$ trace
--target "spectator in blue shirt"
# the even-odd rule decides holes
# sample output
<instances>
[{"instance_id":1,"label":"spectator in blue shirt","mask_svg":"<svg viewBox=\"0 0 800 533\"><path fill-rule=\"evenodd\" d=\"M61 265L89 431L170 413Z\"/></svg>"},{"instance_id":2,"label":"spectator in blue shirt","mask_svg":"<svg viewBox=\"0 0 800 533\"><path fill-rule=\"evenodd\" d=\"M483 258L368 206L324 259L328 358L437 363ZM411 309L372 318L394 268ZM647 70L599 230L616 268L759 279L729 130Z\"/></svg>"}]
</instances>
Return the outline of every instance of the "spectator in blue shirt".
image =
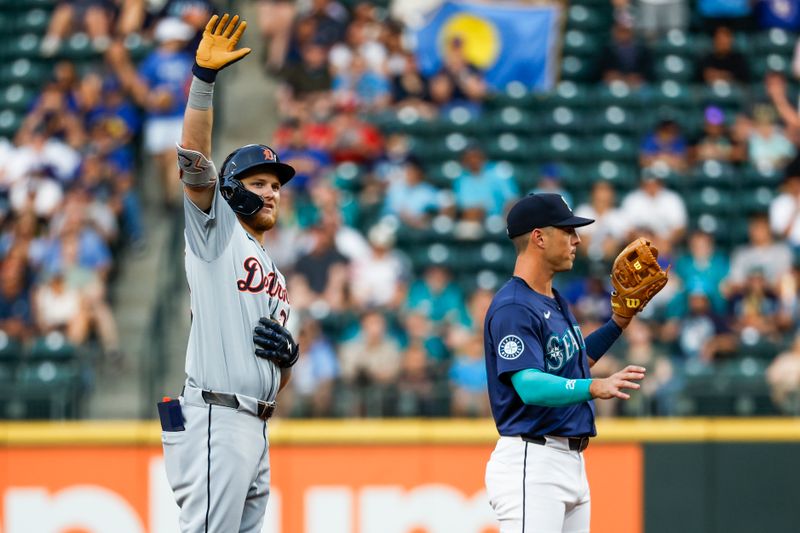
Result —
<instances>
[{"instance_id":1,"label":"spectator in blue shirt","mask_svg":"<svg viewBox=\"0 0 800 533\"><path fill-rule=\"evenodd\" d=\"M721 313L725 312L726 303L722 295L720 287L722 282L728 274L729 268L728 258L720 252L716 251L713 236L701 231L695 231L688 238L688 250L677 259L674 269L675 274L682 280L685 286L697 287L706 294L716 312Z\"/></svg>"},{"instance_id":2,"label":"spectator in blue shirt","mask_svg":"<svg viewBox=\"0 0 800 533\"><path fill-rule=\"evenodd\" d=\"M385 214L398 216L405 225L417 228L424 228L429 225L430 217L438 212L440 205L437 189L425 181L424 172L419 161L410 156L406 161L401 175L392 177L387 190L383 209Z\"/></svg>"},{"instance_id":3,"label":"spectator in blue shirt","mask_svg":"<svg viewBox=\"0 0 800 533\"><path fill-rule=\"evenodd\" d=\"M186 44L194 35L194 28L176 18L166 18L159 22L155 30L155 38L159 46L143 60L136 72L122 44L112 46L108 55L109 61L114 67L123 87L130 93L136 103L145 110L144 143L146 152L154 157L163 183L165 207L170 208L178 204L181 196L181 185L175 160L175 145L180 141L183 117L194 58L185 48Z\"/></svg>"},{"instance_id":4,"label":"spectator in blue shirt","mask_svg":"<svg viewBox=\"0 0 800 533\"><path fill-rule=\"evenodd\" d=\"M463 220L473 222L482 222L487 216L502 215L507 205L519 196L519 189L512 178L499 171L496 163L487 162L483 151L476 145L470 145L464 152L462 158L462 174L455 179L454 188L456 200L456 206Z\"/></svg>"},{"instance_id":5,"label":"spectator in blue shirt","mask_svg":"<svg viewBox=\"0 0 800 533\"><path fill-rule=\"evenodd\" d=\"M332 164L331 156L326 151L310 146L301 123L293 120L290 125L292 129L287 146L281 150L281 160L294 167L296 173L294 177L286 186L294 190L304 195L308 194L315 183Z\"/></svg>"},{"instance_id":6,"label":"spectator in blue shirt","mask_svg":"<svg viewBox=\"0 0 800 533\"><path fill-rule=\"evenodd\" d=\"M687 160L688 146L677 122L669 118L665 118L660 120L653 131L645 137L640 147L640 164L642 168L647 168L657 163L666 165L674 172L683 173L687 168Z\"/></svg>"},{"instance_id":7,"label":"spectator in blue shirt","mask_svg":"<svg viewBox=\"0 0 800 533\"><path fill-rule=\"evenodd\" d=\"M464 312L464 298L457 284L452 281L450 271L441 265L431 264L426 269L422 277L416 280L409 289L407 304L408 309L422 313L434 322L449 321L456 321Z\"/></svg>"},{"instance_id":8,"label":"spectator in blue shirt","mask_svg":"<svg viewBox=\"0 0 800 533\"><path fill-rule=\"evenodd\" d=\"M391 94L389 82L385 76L369 68L365 59L359 54L355 54L348 69L344 69L337 74L333 81L334 98L340 103L354 102L361 110L370 111L379 111L385 109L391 100Z\"/></svg>"}]
</instances>

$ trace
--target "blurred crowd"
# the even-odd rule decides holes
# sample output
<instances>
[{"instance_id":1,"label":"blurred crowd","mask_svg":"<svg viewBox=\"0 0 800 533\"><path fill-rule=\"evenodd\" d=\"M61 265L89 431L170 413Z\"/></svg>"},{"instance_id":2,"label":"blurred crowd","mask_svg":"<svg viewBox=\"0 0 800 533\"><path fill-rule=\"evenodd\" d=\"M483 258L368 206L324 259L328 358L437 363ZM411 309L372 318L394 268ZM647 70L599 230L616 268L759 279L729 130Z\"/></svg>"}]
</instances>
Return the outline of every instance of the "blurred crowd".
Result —
<instances>
[{"instance_id":1,"label":"blurred crowd","mask_svg":"<svg viewBox=\"0 0 800 533\"><path fill-rule=\"evenodd\" d=\"M791 98L792 74L768 69L761 89L739 113L710 104L701 111L699 131L687 133L676 118L666 112L640 140L638 185L622 194L606 180L591 177L591 192L570 190L562 183L557 164L543 166L534 188L526 190L476 141L465 145L449 188L432 181L409 135L377 128L375 116L447 117L455 108L479 118L491 94L481 70L469 61L460 38L444 43L442 70L426 77L419 71L407 28L374 4L316 0L305 3L261 1L264 69L281 81L278 98L281 123L272 140L281 157L298 169L298 176L285 189L280 227L270 235L270 248L288 277L295 319L305 354L294 375L290 414L320 416L420 415L486 416L487 412L482 344L482 320L497 284L465 287L446 262L414 263L414 247L397 240L409 228L422 231L451 227L455 243L481 241L487 220L502 217L514 200L531 191L560 191L578 214L598 221L583 229L579 276L565 276L561 284L587 334L610 318L608 268L619 250L633 237L646 236L660 249L660 262L672 265L670 283L594 370L597 375L608 375L630 362L652 369L639 401L605 406L604 415L681 414L680 396L686 373L695 374L755 353L759 361L773 364L765 374L774 390L774 410L797 411L798 371L773 370L776 365L800 367L792 347L797 324L800 229L800 160L796 160L800 118ZM700 226L690 218L685 192L674 185L704 165L719 163L737 170L749 166L784 177L763 209L742 217L741 239L719 239L727 231ZM641 2L614 2L615 18L596 83L623 84L637 91L653 81L648 47L667 30L689 26L685 2ZM698 32L709 37L711 48L698 62L693 84L728 84L749 90L756 79L733 44L736 34L761 28L768 5L732 14L701 0ZM647 26L650 9L670 9L669 25ZM354 176L361 184L356 189L347 184Z\"/></svg>"},{"instance_id":2,"label":"blurred crowd","mask_svg":"<svg viewBox=\"0 0 800 533\"><path fill-rule=\"evenodd\" d=\"M126 357L111 308L110 288L122 257L134 258L146 250L146 234L137 184L146 157L153 157L154 172L163 174L165 208L174 209L179 192L173 149L178 140L197 34L215 9L209 2L170 0L150 12L151 5L139 0L65 0L56 4L40 42L39 61L51 67L13 139L0 139L0 249L2 280L0 291L0 331L3 350L10 346L23 350L44 338L54 350L65 346L79 348L77 354L92 354L83 387L90 387L94 370L122 371L126 366ZM78 57L70 54L84 39L88 52ZM141 51L141 57L131 57L134 50ZM41 379L53 378L44 371Z\"/></svg>"},{"instance_id":3,"label":"blurred crowd","mask_svg":"<svg viewBox=\"0 0 800 533\"><path fill-rule=\"evenodd\" d=\"M471 140L460 150L447 187L435 179L409 134L382 130L376 117L413 116L425 121L464 112L478 119L493 96L481 70L470 62L460 37L444 43L442 69L427 76L419 72L409 29L380 4L362 2L260 0L254 28L265 45L254 53L266 73L280 81L276 107L280 123L271 139L265 139L298 173L283 191L279 225L267 234L269 253L287 276L293 312L290 324L304 351L280 406L286 416L488 416L482 337L483 319L495 289L512 273L466 285L446 261L415 261L419 251L402 236L410 231L443 233L458 247L483 242L489 222L501 220L515 200L531 191L560 191L578 214L598 221L582 230L576 274L559 276L558 287L570 301L586 335L610 317L608 274L611 261L632 237L647 236L660 250L659 262L671 265L670 282L593 371L605 376L631 362L649 367L649 376L635 402L604 404L602 415L682 414L680 400L686 377L753 355L764 364L776 411L800 411L800 340L794 340L800 314L800 119L793 88L800 73L800 52L789 71L768 70L759 78L733 45L737 36L765 26L800 30L800 20L769 19L771 2L699 1L694 23L686 2L613 0L614 19L595 83L645 90L653 81L651 43L675 27L708 36L712 48L698 62L693 84L761 87L739 113L709 104L694 118L703 125L689 133L675 116L664 113L639 141L637 185L623 193L599 177L587 176L591 191L567 187L558 164L543 165L535 179L513 179L503 161L492 160L483 144ZM55 332L76 345L97 341L110 361L123 361L107 291L119 256L147 246L135 180L145 157L161 177L164 209L174 211L180 193L174 158L198 34L216 7L203 0L169 0L159 7L139 0L61 2L54 11L39 53L53 61L52 76L34 102L15 138L0 142L1 260L0 330L22 343ZM733 230L694 223L687 203L692 201L676 184L715 164L781 176L764 208L742 217L741 239L720 238ZM75 33L85 33L96 56L89 66L62 58L62 51ZM498 256L512 248L500 239Z\"/></svg>"}]
</instances>

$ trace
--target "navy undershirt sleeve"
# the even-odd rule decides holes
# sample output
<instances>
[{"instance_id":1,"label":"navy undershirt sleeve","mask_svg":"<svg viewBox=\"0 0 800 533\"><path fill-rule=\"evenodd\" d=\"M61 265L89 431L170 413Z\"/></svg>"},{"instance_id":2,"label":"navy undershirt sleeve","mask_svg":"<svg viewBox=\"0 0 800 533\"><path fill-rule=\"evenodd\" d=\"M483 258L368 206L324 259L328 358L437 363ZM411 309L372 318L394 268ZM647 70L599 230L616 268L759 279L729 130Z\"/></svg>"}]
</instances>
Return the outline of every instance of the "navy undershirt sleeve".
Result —
<instances>
[{"instance_id":1,"label":"navy undershirt sleeve","mask_svg":"<svg viewBox=\"0 0 800 533\"><path fill-rule=\"evenodd\" d=\"M619 337L623 330L612 319L586 337L585 342L587 355L595 361L599 360Z\"/></svg>"}]
</instances>

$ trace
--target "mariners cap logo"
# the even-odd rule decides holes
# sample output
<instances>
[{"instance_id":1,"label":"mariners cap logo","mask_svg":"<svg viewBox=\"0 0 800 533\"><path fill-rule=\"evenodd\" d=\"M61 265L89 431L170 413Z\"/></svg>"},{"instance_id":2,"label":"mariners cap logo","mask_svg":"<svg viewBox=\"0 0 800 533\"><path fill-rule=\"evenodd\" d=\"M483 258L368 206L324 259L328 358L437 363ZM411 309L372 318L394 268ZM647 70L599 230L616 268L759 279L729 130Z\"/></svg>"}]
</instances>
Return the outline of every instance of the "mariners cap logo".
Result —
<instances>
[{"instance_id":1,"label":"mariners cap logo","mask_svg":"<svg viewBox=\"0 0 800 533\"><path fill-rule=\"evenodd\" d=\"M508 360L514 360L521 356L524 350L524 343L517 335L506 335L500 342L498 346L498 355L502 358Z\"/></svg>"}]
</instances>

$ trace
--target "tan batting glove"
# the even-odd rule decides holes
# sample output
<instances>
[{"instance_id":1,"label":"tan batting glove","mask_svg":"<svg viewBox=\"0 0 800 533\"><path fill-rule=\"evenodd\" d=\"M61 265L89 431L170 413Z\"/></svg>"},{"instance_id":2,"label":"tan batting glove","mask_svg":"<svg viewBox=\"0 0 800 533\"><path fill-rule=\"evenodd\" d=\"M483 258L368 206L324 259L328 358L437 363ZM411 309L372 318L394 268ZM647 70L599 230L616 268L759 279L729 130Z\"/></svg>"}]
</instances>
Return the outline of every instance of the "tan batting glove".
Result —
<instances>
[{"instance_id":1,"label":"tan batting glove","mask_svg":"<svg viewBox=\"0 0 800 533\"><path fill-rule=\"evenodd\" d=\"M210 83L214 82L217 72L241 59L251 52L250 48L235 49L247 26L245 21L239 22L239 15L234 15L231 19L227 13L220 18L216 15L212 16L205 28L202 39L196 51L196 60L193 69L194 75L200 79Z\"/></svg>"}]
</instances>

